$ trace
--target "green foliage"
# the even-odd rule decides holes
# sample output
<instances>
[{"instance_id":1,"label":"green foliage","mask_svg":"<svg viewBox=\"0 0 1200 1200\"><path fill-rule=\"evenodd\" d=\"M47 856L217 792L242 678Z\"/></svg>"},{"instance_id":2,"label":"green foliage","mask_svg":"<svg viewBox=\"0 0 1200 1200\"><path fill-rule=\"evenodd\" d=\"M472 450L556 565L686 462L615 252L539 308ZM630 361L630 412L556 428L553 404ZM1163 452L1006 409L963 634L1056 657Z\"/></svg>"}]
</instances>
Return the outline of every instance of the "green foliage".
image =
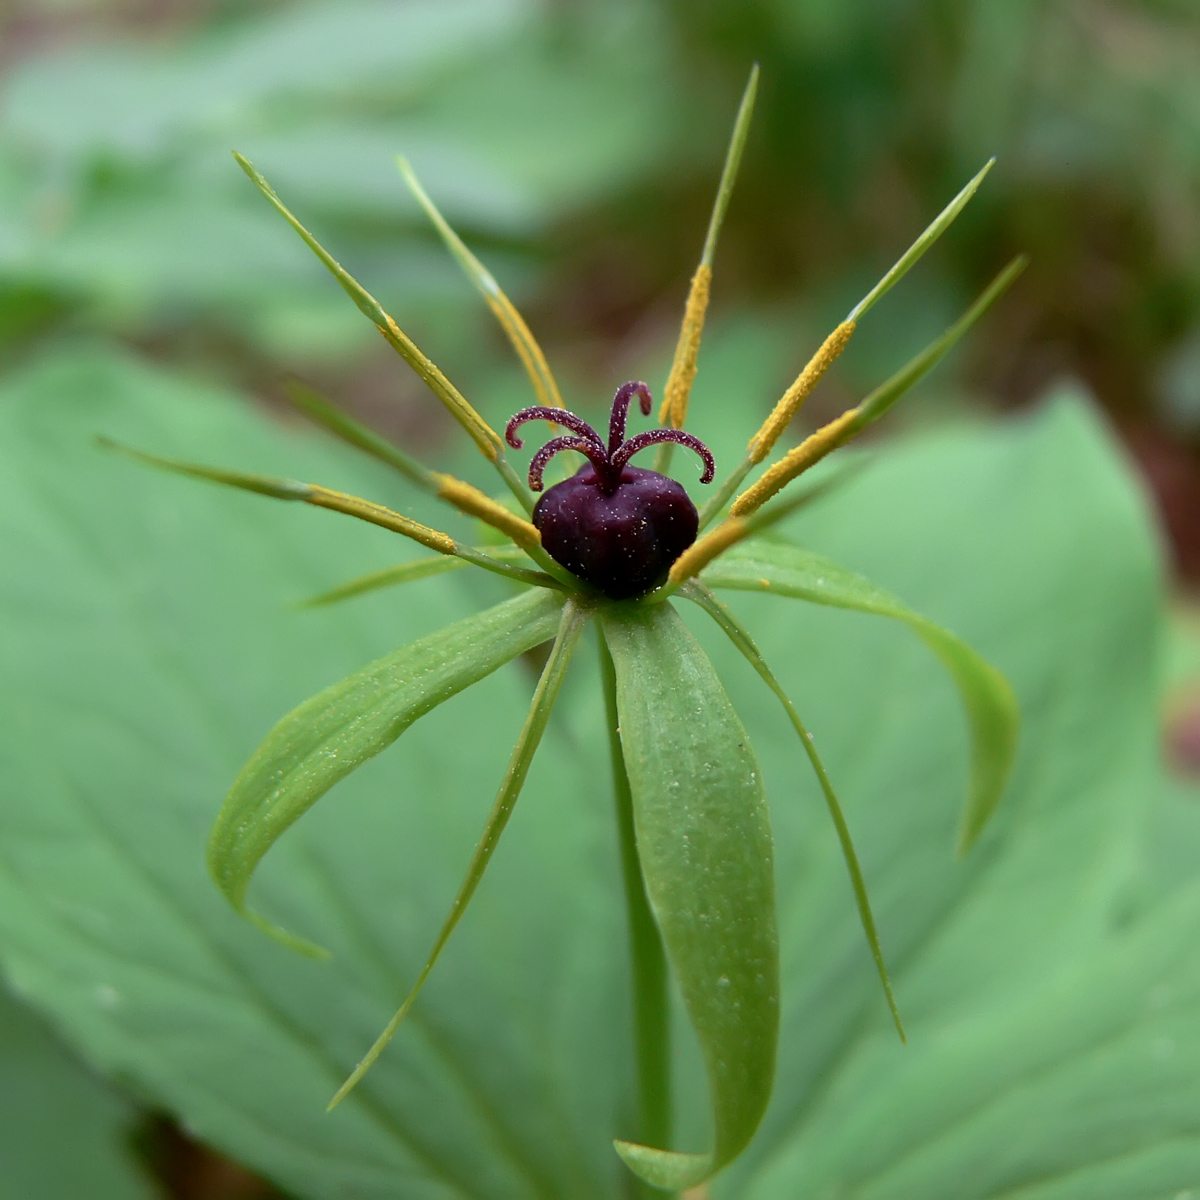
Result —
<instances>
[{"instance_id":1,"label":"green foliage","mask_svg":"<svg viewBox=\"0 0 1200 1200\"><path fill-rule=\"evenodd\" d=\"M970 722L972 740L971 783L958 839L960 853L968 849L984 827L999 802L1008 779L1019 730L1019 711L1007 679L961 639L903 605L882 589L827 558L794 546L760 541L735 548L706 571L703 580L713 587L768 592L826 605L873 613L902 621L918 635L942 661L957 686Z\"/></svg>"},{"instance_id":2,"label":"green foliage","mask_svg":"<svg viewBox=\"0 0 1200 1200\"><path fill-rule=\"evenodd\" d=\"M346 4L292 4L229 15L171 43L116 35L29 55L9 72L0 106L0 280L9 288L49 292L77 320L116 332L180 338L187 323L201 322L268 355L318 362L364 349L370 332L346 313L319 272L293 253L287 234L227 167L230 147L247 153L387 306L466 309L471 299L430 245L422 212L400 181L395 154L408 154L446 216L471 232L515 244L518 282L534 265L521 244L560 210L609 192L663 145L662 92L640 86L665 48L614 11L563 43L534 0L420 0L402 5L360 0Z\"/></svg>"},{"instance_id":3,"label":"green foliage","mask_svg":"<svg viewBox=\"0 0 1200 1200\"><path fill-rule=\"evenodd\" d=\"M6 994L0 994L0 1161L4 1165L0 1185L1 1200L60 1200L71 1195L106 1200L150 1200L152 1187L132 1159L132 1106L87 1072L64 1051L41 1022Z\"/></svg>"},{"instance_id":4,"label":"green foliage","mask_svg":"<svg viewBox=\"0 0 1200 1200\"><path fill-rule=\"evenodd\" d=\"M0 806L0 956L9 975L96 1061L180 1113L199 1134L305 1197L616 1197L622 1186L609 1138L630 1136L633 1101L618 867L594 663L581 654L481 892L401 1033L355 1092L328 1117L323 1105L416 975L469 857L533 685L514 664L429 714L282 838L255 883L262 909L334 951L329 963L298 959L237 920L205 877L200 846L230 779L283 710L397 645L428 634L509 585L460 571L332 609L289 610L286 603L389 561L395 542L383 532L134 470L91 446L95 431L246 467L302 472L392 499L376 469L271 427L226 397L94 352L48 363L8 386L0 402L0 477L2 744L9 775ZM806 712L854 831L911 1041L898 1045L861 939L843 865L815 783L797 773L794 734L731 647L696 625L753 737L773 810L783 964L779 1075L764 1125L745 1155L714 1182L714 1195L765 1200L841 1190L874 1197L1171 1196L1196 1178L1197 903L1189 880L1164 885L1148 835L1164 806L1155 752L1153 659L1159 627L1158 569L1141 503L1101 433L1076 399L1008 429L941 434L895 448L788 526L797 543L850 564L966 638L1011 678L1027 723L1009 800L964 861L950 855L967 744L950 688L925 656L884 622L761 595L736 594L781 681ZM706 1145L704 1107L681 1113L681 1147Z\"/></svg>"},{"instance_id":5,"label":"green foliage","mask_svg":"<svg viewBox=\"0 0 1200 1200\"><path fill-rule=\"evenodd\" d=\"M224 803L209 839L209 863L215 879L236 908L243 911L251 875L270 846L333 785L392 744L417 719L527 650L549 639L558 627L562 595L535 589L426 636L388 655L304 702L279 722L240 771Z\"/></svg>"},{"instance_id":6,"label":"green foliage","mask_svg":"<svg viewBox=\"0 0 1200 1200\"><path fill-rule=\"evenodd\" d=\"M653 1185L674 1190L694 1186L737 1157L754 1134L772 1092L779 1016L779 980L771 833L761 772L744 728L710 662L669 604L619 607L602 615L604 636L614 662L621 743L630 787L637 846L647 895L704 1056L712 1098L715 1144L712 1152L686 1155L619 1141L620 1155Z\"/></svg>"}]
</instances>

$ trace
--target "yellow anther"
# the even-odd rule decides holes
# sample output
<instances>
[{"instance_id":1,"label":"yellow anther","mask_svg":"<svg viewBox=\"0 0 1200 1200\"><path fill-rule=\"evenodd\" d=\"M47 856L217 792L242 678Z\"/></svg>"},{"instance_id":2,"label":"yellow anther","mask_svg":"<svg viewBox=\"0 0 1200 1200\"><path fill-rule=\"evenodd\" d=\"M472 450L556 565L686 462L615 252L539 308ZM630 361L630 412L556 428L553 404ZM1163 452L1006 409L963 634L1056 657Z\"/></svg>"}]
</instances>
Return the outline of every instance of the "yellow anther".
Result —
<instances>
[{"instance_id":1,"label":"yellow anther","mask_svg":"<svg viewBox=\"0 0 1200 1200\"><path fill-rule=\"evenodd\" d=\"M748 444L748 456L754 464L761 463L767 456L825 372L841 354L856 328L856 322L848 319L838 326L826 339L779 401L770 415Z\"/></svg>"},{"instance_id":2,"label":"yellow anther","mask_svg":"<svg viewBox=\"0 0 1200 1200\"><path fill-rule=\"evenodd\" d=\"M736 498L729 511L733 517L745 517L750 515L791 481L857 432L860 411L856 406L814 433L775 464L758 480Z\"/></svg>"},{"instance_id":3,"label":"yellow anther","mask_svg":"<svg viewBox=\"0 0 1200 1200\"><path fill-rule=\"evenodd\" d=\"M467 514L474 516L504 533L522 548L538 548L541 544L540 533L534 525L514 513L473 486L452 476L439 474L435 476L438 484L437 494Z\"/></svg>"},{"instance_id":4,"label":"yellow anther","mask_svg":"<svg viewBox=\"0 0 1200 1200\"><path fill-rule=\"evenodd\" d=\"M363 520L402 534L435 551L451 555L457 553L457 544L450 536L413 520L382 505L317 485L308 485L303 499L310 504L357 517Z\"/></svg>"},{"instance_id":5,"label":"yellow anther","mask_svg":"<svg viewBox=\"0 0 1200 1200\"><path fill-rule=\"evenodd\" d=\"M674 563L669 573L669 583L677 585L697 575L714 559L728 548L748 535L750 531L747 522L737 517L730 517L691 545Z\"/></svg>"},{"instance_id":6,"label":"yellow anther","mask_svg":"<svg viewBox=\"0 0 1200 1200\"><path fill-rule=\"evenodd\" d=\"M712 274L711 266L701 262L692 279L682 324L659 415L659 423L678 429L684 427L691 391L697 371L697 362L707 307L709 302Z\"/></svg>"}]
</instances>

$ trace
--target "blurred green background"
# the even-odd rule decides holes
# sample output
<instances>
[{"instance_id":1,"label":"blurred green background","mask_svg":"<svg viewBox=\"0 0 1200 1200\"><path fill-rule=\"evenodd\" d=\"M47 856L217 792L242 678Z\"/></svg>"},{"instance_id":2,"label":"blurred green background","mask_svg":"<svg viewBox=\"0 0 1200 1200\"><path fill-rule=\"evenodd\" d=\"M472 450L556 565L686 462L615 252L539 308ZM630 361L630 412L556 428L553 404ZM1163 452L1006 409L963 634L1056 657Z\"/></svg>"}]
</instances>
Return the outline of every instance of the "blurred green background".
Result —
<instances>
[{"instance_id":1,"label":"blurred green background","mask_svg":"<svg viewBox=\"0 0 1200 1200\"><path fill-rule=\"evenodd\" d=\"M288 370L309 378L382 425L431 447L446 431L417 386L229 160L234 146L255 160L297 211L464 389L525 400L499 337L399 183L393 155L407 153L439 203L526 311L577 405L599 404L627 376L663 366L698 249L728 128L751 61L764 67L758 114L718 258L711 331L746 360L747 391L729 403L768 405L834 321L988 155L1000 161L977 200L898 296L879 309L811 406L814 420L852 400L945 323L1016 250L1032 254L1033 268L959 355L916 395L895 424L1032 401L1063 376L1080 378L1110 412L1158 493L1182 578L1200 580L1200 73L1200 13L1190 0L870 0L397 0L369 3L221 3L210 0L9 0L0 17L0 362L5 370L63 338L112 337L164 363L272 395Z\"/></svg>"},{"instance_id":2,"label":"blurred green background","mask_svg":"<svg viewBox=\"0 0 1200 1200\"><path fill-rule=\"evenodd\" d=\"M1108 412L1158 500L1180 588L1200 586L1200 7L1192 0L419 0L308 3L200 0L0 0L0 376L82 342L107 342L183 375L229 384L277 405L284 379L295 373L436 462L459 454L444 415L230 160L233 147L251 157L297 213L478 405L498 421L530 397L504 341L400 183L393 156L407 154L438 204L521 307L547 351L572 407L597 414L620 382L640 375L661 388L737 101L753 60L763 66L758 112L720 248L705 354L732 387L718 402L764 412L832 326L988 156L1000 160L983 189L941 244L872 316L810 403L806 428L841 411L945 326L1016 251L1032 255L1031 269L960 350L893 415L882 432L1030 404L1066 376L1082 381ZM259 1184L187 1157L199 1153L167 1126L146 1134L175 1195L259 1195Z\"/></svg>"}]
</instances>

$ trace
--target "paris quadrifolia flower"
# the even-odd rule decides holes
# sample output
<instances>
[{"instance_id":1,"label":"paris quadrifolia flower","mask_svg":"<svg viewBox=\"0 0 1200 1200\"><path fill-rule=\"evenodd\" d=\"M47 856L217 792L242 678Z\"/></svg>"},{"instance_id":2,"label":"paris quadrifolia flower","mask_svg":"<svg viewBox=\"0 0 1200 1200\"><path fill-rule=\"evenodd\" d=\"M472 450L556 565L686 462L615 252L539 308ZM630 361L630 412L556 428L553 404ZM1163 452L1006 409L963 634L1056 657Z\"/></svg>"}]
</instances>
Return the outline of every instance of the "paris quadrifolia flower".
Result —
<instances>
[{"instance_id":1,"label":"paris quadrifolia flower","mask_svg":"<svg viewBox=\"0 0 1200 1200\"><path fill-rule=\"evenodd\" d=\"M217 885L237 910L297 950L321 952L245 907L252 872L275 840L343 777L388 747L419 717L533 647L553 643L497 795L452 906L404 1003L334 1096L335 1104L357 1084L397 1031L461 918L499 844L581 637L590 624L598 637L629 913L640 1140L614 1142L626 1164L651 1185L676 1190L696 1186L737 1157L755 1133L772 1091L779 1013L779 957L768 805L751 742L713 666L677 613L680 600L699 606L730 639L782 705L823 793L845 860L866 939L899 1035L904 1036L856 852L831 781L796 710L748 632L716 593L737 589L878 614L907 623L948 669L966 710L973 752L958 851L968 850L1001 799L1019 728L1016 704L1005 679L959 639L835 563L765 533L831 485L794 487L797 478L881 416L940 360L1014 280L1024 262L1010 263L957 323L858 404L769 462L806 398L873 308L953 222L992 166L985 165L820 346L736 461L699 507L667 472L680 446L696 455L703 495L717 473L711 452L685 428L710 288L715 247L748 130L758 78L754 71L741 104L655 427L625 438L631 405L651 415L651 389L639 380L616 387L607 440L566 407L533 334L496 281L448 226L403 159L401 174L502 327L530 377L536 404L515 414L501 436L295 217L249 161L236 156L243 170L464 429L515 500L503 503L461 479L430 469L306 389L293 388L292 400L326 429L393 467L412 484L499 531L506 545L471 546L375 502L312 484L189 464L128 450L156 466L281 499L327 508L391 530L433 552L315 598L323 604L459 567L491 571L517 587L513 597L393 652L303 703L279 722L237 777L212 829L207 858ZM703 1154L670 1149L666 983L669 971L679 988L707 1067L714 1144ZM508 459L532 422L550 423L523 480ZM543 472L562 451L583 456L575 473L543 490Z\"/></svg>"}]
</instances>

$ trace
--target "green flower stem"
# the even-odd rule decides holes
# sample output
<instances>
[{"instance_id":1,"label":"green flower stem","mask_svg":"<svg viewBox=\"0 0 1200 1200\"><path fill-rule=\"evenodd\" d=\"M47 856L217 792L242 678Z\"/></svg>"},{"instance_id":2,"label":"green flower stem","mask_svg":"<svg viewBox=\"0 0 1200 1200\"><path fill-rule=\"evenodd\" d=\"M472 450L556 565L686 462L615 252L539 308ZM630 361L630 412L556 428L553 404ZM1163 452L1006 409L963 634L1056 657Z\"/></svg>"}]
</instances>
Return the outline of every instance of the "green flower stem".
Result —
<instances>
[{"instance_id":1,"label":"green flower stem","mask_svg":"<svg viewBox=\"0 0 1200 1200\"><path fill-rule=\"evenodd\" d=\"M845 817L826 771L816 751L811 735L804 726L796 709L771 671L750 635L724 603L707 588L693 579L683 586L682 595L699 606L713 618L780 701L798 735L821 788L843 852L863 927L898 1034L903 1042L907 1040L882 952L877 929L861 869Z\"/></svg>"},{"instance_id":2,"label":"green flower stem","mask_svg":"<svg viewBox=\"0 0 1200 1200\"><path fill-rule=\"evenodd\" d=\"M560 626L549 658L542 672L529 710L492 809L461 886L427 960L409 994L370 1049L331 1100L328 1107L332 1109L351 1091L383 1051L410 1010L464 912L485 872L514 807L547 724L577 643L590 614L573 599L568 599L563 609Z\"/></svg>"},{"instance_id":3,"label":"green flower stem","mask_svg":"<svg viewBox=\"0 0 1200 1200\"><path fill-rule=\"evenodd\" d=\"M667 966L662 940L647 899L635 837L632 798L621 745L617 708L615 667L599 626L597 630L613 779L615 804L628 923L638 1095L638 1138L654 1146L669 1145L672 1123L670 1080L670 1021Z\"/></svg>"}]
</instances>

